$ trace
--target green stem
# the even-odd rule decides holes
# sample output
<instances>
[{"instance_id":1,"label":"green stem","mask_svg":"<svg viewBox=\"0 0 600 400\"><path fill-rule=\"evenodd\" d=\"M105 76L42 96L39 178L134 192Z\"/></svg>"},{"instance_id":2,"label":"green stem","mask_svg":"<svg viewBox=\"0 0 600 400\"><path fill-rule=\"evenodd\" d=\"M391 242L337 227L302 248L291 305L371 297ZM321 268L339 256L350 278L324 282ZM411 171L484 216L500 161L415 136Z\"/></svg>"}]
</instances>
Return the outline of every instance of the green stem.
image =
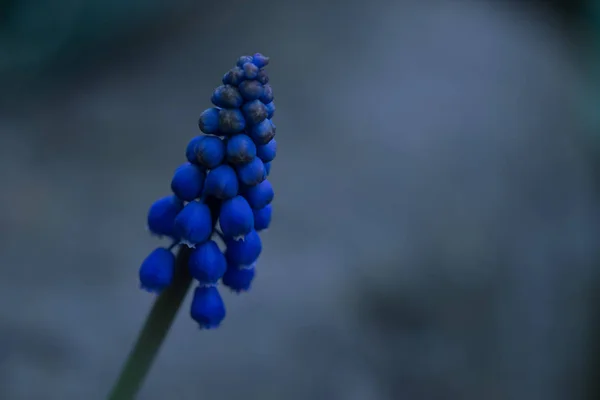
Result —
<instances>
[{"instance_id":1,"label":"green stem","mask_svg":"<svg viewBox=\"0 0 600 400\"><path fill-rule=\"evenodd\" d=\"M158 352L191 285L192 279L188 271L187 262L191 251L185 246L180 246L176 261L174 280L172 284L159 295L150 312L134 346L127 359L118 379L109 395L107 400L133 400L147 375Z\"/></svg>"}]
</instances>

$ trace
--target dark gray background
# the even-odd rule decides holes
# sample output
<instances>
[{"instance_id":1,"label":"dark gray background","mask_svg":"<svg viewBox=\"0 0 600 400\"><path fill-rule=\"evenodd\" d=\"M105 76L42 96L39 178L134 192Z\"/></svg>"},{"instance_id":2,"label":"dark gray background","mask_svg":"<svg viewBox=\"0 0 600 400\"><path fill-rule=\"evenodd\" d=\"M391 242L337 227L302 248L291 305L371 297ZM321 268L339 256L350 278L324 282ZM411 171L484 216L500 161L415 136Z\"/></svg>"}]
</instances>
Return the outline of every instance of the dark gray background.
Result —
<instances>
[{"instance_id":1,"label":"dark gray background","mask_svg":"<svg viewBox=\"0 0 600 400\"><path fill-rule=\"evenodd\" d=\"M592 330L599 232L597 196L589 127L581 110L587 84L579 30L542 7L515 8L509 3L443 1L291 2L229 0L205 6L179 0L167 8L159 2L132 2L127 9L114 2L85 2L46 7L6 1L2 38L0 109L0 399L103 399L112 383L154 299L137 288L138 264L159 242L145 233L145 214L153 200L167 193L172 172L184 159L185 144L197 133L196 120L223 74L241 54L260 51L272 57L269 69L276 99L279 153L271 171L276 192L274 222L264 237L265 246L253 290L244 296L224 295L229 315L218 331L200 332L188 316L188 299L140 395L140 399L507 400L572 400L588 397L594 337Z\"/></svg>"}]
</instances>

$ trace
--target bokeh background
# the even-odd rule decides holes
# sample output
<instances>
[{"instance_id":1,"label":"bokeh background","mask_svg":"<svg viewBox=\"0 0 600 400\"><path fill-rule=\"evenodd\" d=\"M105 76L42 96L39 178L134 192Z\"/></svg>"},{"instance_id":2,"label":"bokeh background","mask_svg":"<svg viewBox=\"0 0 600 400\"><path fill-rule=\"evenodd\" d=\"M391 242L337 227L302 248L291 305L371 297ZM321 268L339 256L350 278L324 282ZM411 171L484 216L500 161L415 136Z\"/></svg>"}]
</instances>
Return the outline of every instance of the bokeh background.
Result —
<instances>
[{"instance_id":1,"label":"bokeh background","mask_svg":"<svg viewBox=\"0 0 600 400\"><path fill-rule=\"evenodd\" d=\"M437 400L567 400L599 398L600 362L600 223L599 83L594 74L599 51L593 2L451 1L225 1L89 0L74 2L1 0L0 11L0 400L92 400L105 398L154 299L138 289L137 268L147 253L160 243L145 232L145 215L152 200L168 193L171 174L184 159L185 143L197 133L197 119L223 75L240 55L259 51L271 56L270 74L276 97L279 152L271 177L276 189L275 214L252 291L242 296L224 295L229 314L220 330L200 332L188 316L188 298L138 399Z\"/></svg>"}]
</instances>

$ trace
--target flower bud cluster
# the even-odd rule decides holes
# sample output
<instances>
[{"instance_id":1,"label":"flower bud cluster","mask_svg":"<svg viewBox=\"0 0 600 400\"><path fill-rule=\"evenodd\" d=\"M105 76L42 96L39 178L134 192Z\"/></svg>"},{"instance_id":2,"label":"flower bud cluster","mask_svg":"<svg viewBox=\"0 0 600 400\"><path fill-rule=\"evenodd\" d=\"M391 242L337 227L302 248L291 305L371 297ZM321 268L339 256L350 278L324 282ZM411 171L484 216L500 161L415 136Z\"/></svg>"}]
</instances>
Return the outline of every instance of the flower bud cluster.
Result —
<instances>
[{"instance_id":1,"label":"flower bud cluster","mask_svg":"<svg viewBox=\"0 0 600 400\"><path fill-rule=\"evenodd\" d=\"M177 168L171 182L172 194L156 201L148 212L148 228L154 235L170 237L176 245L185 245L192 248L188 261L189 272L198 284L193 297L190 316L204 329L217 328L225 317L225 307L218 290L219 283L238 293L249 290L255 274L256 263L262 250L262 244L259 232L268 228L271 221L271 205L274 195L272 185L267 179L277 148L275 137L276 129L272 120L275 110L273 94L265 68L270 59L258 53L253 56L243 56L238 59L236 66L225 74L221 85L214 90L211 101L214 106L201 113L198 125L203 134L192 139L186 149L187 162ZM143 262L139 271L141 286L148 291L160 292L172 283L176 264L172 248L156 248Z\"/></svg>"}]
</instances>

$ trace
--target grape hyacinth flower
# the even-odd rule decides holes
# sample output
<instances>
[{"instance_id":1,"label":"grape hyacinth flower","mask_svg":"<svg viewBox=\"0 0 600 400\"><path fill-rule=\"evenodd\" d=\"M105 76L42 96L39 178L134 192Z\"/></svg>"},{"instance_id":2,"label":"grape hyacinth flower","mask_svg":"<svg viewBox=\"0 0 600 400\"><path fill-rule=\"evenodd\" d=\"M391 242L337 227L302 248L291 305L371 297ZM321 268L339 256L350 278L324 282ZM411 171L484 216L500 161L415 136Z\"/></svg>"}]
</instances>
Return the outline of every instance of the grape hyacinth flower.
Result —
<instances>
[{"instance_id":1,"label":"grape hyacinth flower","mask_svg":"<svg viewBox=\"0 0 600 400\"><path fill-rule=\"evenodd\" d=\"M271 120L274 110L272 89L265 70L270 59L260 54L239 57L236 66L224 75L221 85L214 90L210 99L212 106L201 113L197 126L206 134L192 138L185 151L187 162L178 167L171 182L173 196L162 200L164 210L156 208L162 204L154 205L149 214L149 225L157 234L173 238L177 243L194 249L189 257L187 269L202 287L218 285L227 270L239 269L255 263L263 247L258 232L267 228L271 218L270 204L274 196L273 188L268 180L266 163L272 162L276 152L275 129ZM224 308L217 312L210 307L223 307L218 290L199 290L195 296L190 314L202 328L217 328L225 316ZM145 274L140 271L141 285L150 290L158 291L168 286L168 266L160 266L161 259L156 257L144 264ZM214 239L217 235L227 248L222 253ZM217 199L212 209L205 203L207 198ZM239 291L235 284L233 290Z\"/></svg>"},{"instance_id":2,"label":"grape hyacinth flower","mask_svg":"<svg viewBox=\"0 0 600 400\"><path fill-rule=\"evenodd\" d=\"M271 183L267 180L277 149L275 138L276 128L272 121L275 111L273 92L266 69L270 58L258 53L252 56L239 57L235 66L227 72L209 98L212 105L199 114L198 127L203 134L190 139L185 152L186 161L175 170L170 183L172 194L155 201L148 210L147 225L151 233L161 238L169 238L172 242L171 246L155 248L145 259L139 270L140 287L159 295L134 348L109 399L133 398L138 389L192 282L198 282L193 294L189 315L201 329L213 329L220 326L226 315L225 305L221 295L222 286L236 293L248 291L255 276L257 263L263 248L260 233L270 226L274 193Z\"/></svg>"}]
</instances>

